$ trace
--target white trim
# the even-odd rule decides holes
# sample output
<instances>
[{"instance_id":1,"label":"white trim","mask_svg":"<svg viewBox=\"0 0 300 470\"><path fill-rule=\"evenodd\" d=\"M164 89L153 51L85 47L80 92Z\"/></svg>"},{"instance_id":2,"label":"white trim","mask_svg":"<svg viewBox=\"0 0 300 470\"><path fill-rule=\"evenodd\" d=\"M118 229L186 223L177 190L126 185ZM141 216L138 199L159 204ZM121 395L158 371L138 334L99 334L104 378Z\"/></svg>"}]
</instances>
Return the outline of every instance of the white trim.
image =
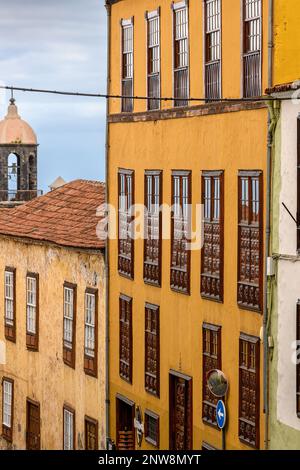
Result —
<instances>
[{"instance_id":1,"label":"white trim","mask_svg":"<svg viewBox=\"0 0 300 470\"><path fill-rule=\"evenodd\" d=\"M171 9L174 11L185 8L186 7L188 7L188 2L189 4L188 0L184 0L174 3L173 1L171 4Z\"/></svg>"},{"instance_id":2,"label":"white trim","mask_svg":"<svg viewBox=\"0 0 300 470\"><path fill-rule=\"evenodd\" d=\"M150 12L146 11L145 15L145 19L147 20L152 19L158 16L159 18L160 14L160 7L157 8L157 9Z\"/></svg>"},{"instance_id":3,"label":"white trim","mask_svg":"<svg viewBox=\"0 0 300 470\"><path fill-rule=\"evenodd\" d=\"M133 25L133 17L132 17L128 19L121 19L120 23L122 27L131 26Z\"/></svg>"}]
</instances>

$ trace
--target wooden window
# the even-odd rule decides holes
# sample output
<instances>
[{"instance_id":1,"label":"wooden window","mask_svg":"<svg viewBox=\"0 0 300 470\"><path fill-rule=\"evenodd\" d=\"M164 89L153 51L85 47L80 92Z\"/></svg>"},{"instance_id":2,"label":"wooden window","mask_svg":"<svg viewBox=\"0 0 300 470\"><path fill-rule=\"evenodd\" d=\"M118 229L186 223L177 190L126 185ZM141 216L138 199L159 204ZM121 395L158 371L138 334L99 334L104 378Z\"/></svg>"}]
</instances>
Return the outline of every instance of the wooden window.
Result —
<instances>
[{"instance_id":1,"label":"wooden window","mask_svg":"<svg viewBox=\"0 0 300 470\"><path fill-rule=\"evenodd\" d=\"M158 397L159 397L160 387L160 349L159 326L160 322L159 315L159 307L151 304L147 303L145 307L145 389L150 393Z\"/></svg>"},{"instance_id":2,"label":"wooden window","mask_svg":"<svg viewBox=\"0 0 300 470\"><path fill-rule=\"evenodd\" d=\"M297 250L299 254L300 252L300 115L299 113L297 120Z\"/></svg>"},{"instance_id":3,"label":"wooden window","mask_svg":"<svg viewBox=\"0 0 300 470\"><path fill-rule=\"evenodd\" d=\"M2 383L2 437L8 441L12 443L13 427L13 419L14 397L14 380L4 377L3 376Z\"/></svg>"},{"instance_id":4,"label":"wooden window","mask_svg":"<svg viewBox=\"0 0 300 470\"><path fill-rule=\"evenodd\" d=\"M160 36L160 11L159 9L152 12L146 12L147 30L147 75L148 105L148 110L155 110L160 109Z\"/></svg>"},{"instance_id":5,"label":"wooden window","mask_svg":"<svg viewBox=\"0 0 300 470\"><path fill-rule=\"evenodd\" d=\"M172 171L172 209L171 232L171 289L186 294L190 294L190 250L188 244L190 239L191 221L191 171Z\"/></svg>"},{"instance_id":6,"label":"wooden window","mask_svg":"<svg viewBox=\"0 0 300 470\"><path fill-rule=\"evenodd\" d=\"M86 416L85 419L85 450L98 450L98 421Z\"/></svg>"},{"instance_id":7,"label":"wooden window","mask_svg":"<svg viewBox=\"0 0 300 470\"><path fill-rule=\"evenodd\" d=\"M202 297L212 300L223 301L223 275L224 241L224 177L223 172L203 172L202 177L202 203L204 207L204 241L201 252L201 293Z\"/></svg>"},{"instance_id":8,"label":"wooden window","mask_svg":"<svg viewBox=\"0 0 300 470\"><path fill-rule=\"evenodd\" d=\"M147 410L145 410L145 441L158 448L159 448L159 416L151 411Z\"/></svg>"},{"instance_id":9,"label":"wooden window","mask_svg":"<svg viewBox=\"0 0 300 470\"><path fill-rule=\"evenodd\" d=\"M117 450L122 451L135 450L135 429L134 425L135 413L135 403L123 396L117 393L116 398L116 440Z\"/></svg>"},{"instance_id":10,"label":"wooden window","mask_svg":"<svg viewBox=\"0 0 300 470\"><path fill-rule=\"evenodd\" d=\"M26 344L28 349L36 351L38 350L39 336L39 275L34 273L28 273L26 280Z\"/></svg>"},{"instance_id":11,"label":"wooden window","mask_svg":"<svg viewBox=\"0 0 300 470\"><path fill-rule=\"evenodd\" d=\"M144 282L157 286L161 286L161 253L162 231L162 218L160 209L162 202L162 171L146 171L145 176L145 205L146 209L145 216L145 231L144 254Z\"/></svg>"},{"instance_id":12,"label":"wooden window","mask_svg":"<svg viewBox=\"0 0 300 470\"><path fill-rule=\"evenodd\" d=\"M119 341L119 354L120 358L119 369L120 377L127 381L127 382L132 383L132 359L133 355L132 338L132 299L122 294L119 299L120 318Z\"/></svg>"},{"instance_id":13,"label":"wooden window","mask_svg":"<svg viewBox=\"0 0 300 470\"><path fill-rule=\"evenodd\" d=\"M75 413L74 409L70 408L71 407L65 405L63 408L63 427L64 431L63 438L63 449L66 450L75 450Z\"/></svg>"},{"instance_id":14,"label":"wooden window","mask_svg":"<svg viewBox=\"0 0 300 470\"><path fill-rule=\"evenodd\" d=\"M41 446L41 427L40 410L40 406L39 402L34 401L28 398L26 400L26 450L40 450Z\"/></svg>"},{"instance_id":15,"label":"wooden window","mask_svg":"<svg viewBox=\"0 0 300 470\"><path fill-rule=\"evenodd\" d=\"M221 370L222 367L221 362L221 327L204 323L203 326L203 395L202 416L204 423L217 427L216 414L216 408L218 400L217 398L213 396L208 387L207 382L207 375L211 370L216 369Z\"/></svg>"},{"instance_id":16,"label":"wooden window","mask_svg":"<svg viewBox=\"0 0 300 470\"><path fill-rule=\"evenodd\" d=\"M77 293L77 289L76 285L66 282L64 284L64 312L63 335L63 359L65 364L75 369L75 355L76 347L75 343L76 335L76 313Z\"/></svg>"},{"instance_id":17,"label":"wooden window","mask_svg":"<svg viewBox=\"0 0 300 470\"><path fill-rule=\"evenodd\" d=\"M240 307L252 310L261 311L262 305L263 266L262 265L263 230L263 180L261 171L253 172L239 171L239 213L238 236L238 303Z\"/></svg>"},{"instance_id":18,"label":"wooden window","mask_svg":"<svg viewBox=\"0 0 300 470\"><path fill-rule=\"evenodd\" d=\"M7 267L5 268L4 291L4 315L5 337L7 340L15 342L16 340L16 269Z\"/></svg>"},{"instance_id":19,"label":"wooden window","mask_svg":"<svg viewBox=\"0 0 300 470\"><path fill-rule=\"evenodd\" d=\"M243 33L244 37L243 46L244 47L243 54L243 86L244 88L243 93L244 97L257 97L261 96L261 82L262 70L261 63L262 59L261 55L262 39L262 22L261 18L262 10L262 0L243 0L243 17L244 29Z\"/></svg>"},{"instance_id":20,"label":"wooden window","mask_svg":"<svg viewBox=\"0 0 300 470\"><path fill-rule=\"evenodd\" d=\"M259 427L260 393L259 385L260 377L260 342L259 338L241 334L240 338L239 361L239 437L241 441L249 445L258 449L259 447Z\"/></svg>"},{"instance_id":21,"label":"wooden window","mask_svg":"<svg viewBox=\"0 0 300 470\"><path fill-rule=\"evenodd\" d=\"M131 279L134 279L134 238L133 217L132 208L134 204L134 172L131 170L119 170L118 174L119 208L119 229L118 252L119 250L118 259L118 269L120 274Z\"/></svg>"},{"instance_id":22,"label":"wooden window","mask_svg":"<svg viewBox=\"0 0 300 470\"><path fill-rule=\"evenodd\" d=\"M297 362L296 367L296 410L298 418L300 418L300 362L298 362ZM297 350L297 357L298 361L299 361L300 338L300 299L297 304L296 329Z\"/></svg>"},{"instance_id":23,"label":"wooden window","mask_svg":"<svg viewBox=\"0 0 300 470\"><path fill-rule=\"evenodd\" d=\"M189 91L189 44L188 21L188 5L186 0L172 4L173 12L173 26L174 44L173 49L174 57L173 61L174 65L174 105L175 107L188 105Z\"/></svg>"},{"instance_id":24,"label":"wooden window","mask_svg":"<svg viewBox=\"0 0 300 470\"><path fill-rule=\"evenodd\" d=\"M217 100L221 98L221 0L205 0L204 4L205 16L205 96L207 100Z\"/></svg>"},{"instance_id":25,"label":"wooden window","mask_svg":"<svg viewBox=\"0 0 300 470\"><path fill-rule=\"evenodd\" d=\"M133 46L133 19L128 20L121 20L122 40L122 104L122 112L133 112Z\"/></svg>"},{"instance_id":26,"label":"wooden window","mask_svg":"<svg viewBox=\"0 0 300 470\"><path fill-rule=\"evenodd\" d=\"M95 289L87 288L85 294L85 325L84 348L84 369L86 373L93 376L97 376L97 366L98 344L98 291Z\"/></svg>"}]
</instances>

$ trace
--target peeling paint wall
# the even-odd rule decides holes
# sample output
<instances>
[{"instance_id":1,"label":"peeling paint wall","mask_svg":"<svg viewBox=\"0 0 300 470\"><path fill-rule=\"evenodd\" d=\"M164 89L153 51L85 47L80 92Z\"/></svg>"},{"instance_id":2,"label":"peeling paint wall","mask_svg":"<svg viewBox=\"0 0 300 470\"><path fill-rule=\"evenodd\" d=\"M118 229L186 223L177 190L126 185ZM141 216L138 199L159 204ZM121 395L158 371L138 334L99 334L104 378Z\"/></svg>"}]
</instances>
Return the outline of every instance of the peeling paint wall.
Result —
<instances>
[{"instance_id":1,"label":"peeling paint wall","mask_svg":"<svg viewBox=\"0 0 300 470\"><path fill-rule=\"evenodd\" d=\"M42 245L27 244L7 239L0 239L0 311L3 318L4 286L4 271L6 266L16 267L17 323L17 339L16 344L6 341L7 364L0 367L0 380L3 375L14 379L14 411L13 446L19 449L24 449L26 445L26 401L27 397L40 403L41 417L41 449L63 449L63 407L64 403L74 407L76 414L76 448L84 448L84 415L99 420L99 448L105 448L105 290L104 259L102 253L92 254ZM99 292L98 327L98 379L84 374L84 294L87 287L97 288ZM76 369L72 369L63 363L63 285L65 281L77 284L76 341ZM26 349L26 275L28 271L39 273L40 285L39 352L31 352ZM4 341L3 320L0 323L0 340ZM6 442L0 438L0 448L7 448ZM2 392L0 398L0 412L2 417Z\"/></svg>"},{"instance_id":2,"label":"peeling paint wall","mask_svg":"<svg viewBox=\"0 0 300 470\"><path fill-rule=\"evenodd\" d=\"M275 167L273 187L273 201L274 205L273 226L273 252L281 256L277 262L277 273L273 298L273 303L271 331L275 341L275 348L271 363L270 374L270 449L300 449L300 421L296 414L296 367L292 359L293 349L292 345L296 338L296 304L300 296L299 280L300 276L300 259L297 255L296 248L296 227L295 223L282 205L283 201L294 216L297 211L297 117L300 110L300 104L296 105L288 101L281 104L281 118L277 128L275 139ZM277 214L277 208L279 212L279 218Z\"/></svg>"}]
</instances>

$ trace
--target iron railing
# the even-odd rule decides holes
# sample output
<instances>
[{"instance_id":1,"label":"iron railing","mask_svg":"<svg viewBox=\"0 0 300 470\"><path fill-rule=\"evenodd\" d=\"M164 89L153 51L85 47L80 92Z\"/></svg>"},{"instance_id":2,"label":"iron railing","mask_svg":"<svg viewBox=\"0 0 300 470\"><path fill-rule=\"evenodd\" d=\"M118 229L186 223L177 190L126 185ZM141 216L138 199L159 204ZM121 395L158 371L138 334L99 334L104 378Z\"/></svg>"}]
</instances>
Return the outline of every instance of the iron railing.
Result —
<instances>
[{"instance_id":1,"label":"iron railing","mask_svg":"<svg viewBox=\"0 0 300 470\"><path fill-rule=\"evenodd\" d=\"M188 68L183 68L174 71L174 99L175 97L174 106L177 107L184 106L188 106L189 91L188 82Z\"/></svg>"},{"instance_id":2,"label":"iron railing","mask_svg":"<svg viewBox=\"0 0 300 470\"><path fill-rule=\"evenodd\" d=\"M221 90L220 75L221 67L219 59L218 61L207 63L205 67L205 96L207 100L219 100L221 97Z\"/></svg>"},{"instance_id":3,"label":"iron railing","mask_svg":"<svg viewBox=\"0 0 300 470\"><path fill-rule=\"evenodd\" d=\"M258 52L250 53L244 55L244 98L253 97L257 97L261 96L261 54L259 50Z\"/></svg>"}]
</instances>

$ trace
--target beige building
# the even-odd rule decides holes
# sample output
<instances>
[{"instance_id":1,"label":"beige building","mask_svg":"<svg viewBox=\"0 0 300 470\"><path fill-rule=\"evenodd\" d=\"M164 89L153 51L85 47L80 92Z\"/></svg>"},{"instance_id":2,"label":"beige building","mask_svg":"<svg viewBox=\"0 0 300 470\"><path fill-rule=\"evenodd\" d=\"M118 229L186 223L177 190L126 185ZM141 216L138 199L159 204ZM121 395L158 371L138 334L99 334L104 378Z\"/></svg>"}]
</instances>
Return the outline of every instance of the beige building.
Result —
<instances>
[{"instance_id":1,"label":"beige building","mask_svg":"<svg viewBox=\"0 0 300 470\"><path fill-rule=\"evenodd\" d=\"M0 340L6 351L6 359L0 367L0 410L2 430L0 440L0 449L105 449L105 281L104 243L96 236L98 221L97 208L105 199L105 184L80 180L65 185L18 208L0 211L0 311L3 316L0 325Z\"/></svg>"}]
</instances>

